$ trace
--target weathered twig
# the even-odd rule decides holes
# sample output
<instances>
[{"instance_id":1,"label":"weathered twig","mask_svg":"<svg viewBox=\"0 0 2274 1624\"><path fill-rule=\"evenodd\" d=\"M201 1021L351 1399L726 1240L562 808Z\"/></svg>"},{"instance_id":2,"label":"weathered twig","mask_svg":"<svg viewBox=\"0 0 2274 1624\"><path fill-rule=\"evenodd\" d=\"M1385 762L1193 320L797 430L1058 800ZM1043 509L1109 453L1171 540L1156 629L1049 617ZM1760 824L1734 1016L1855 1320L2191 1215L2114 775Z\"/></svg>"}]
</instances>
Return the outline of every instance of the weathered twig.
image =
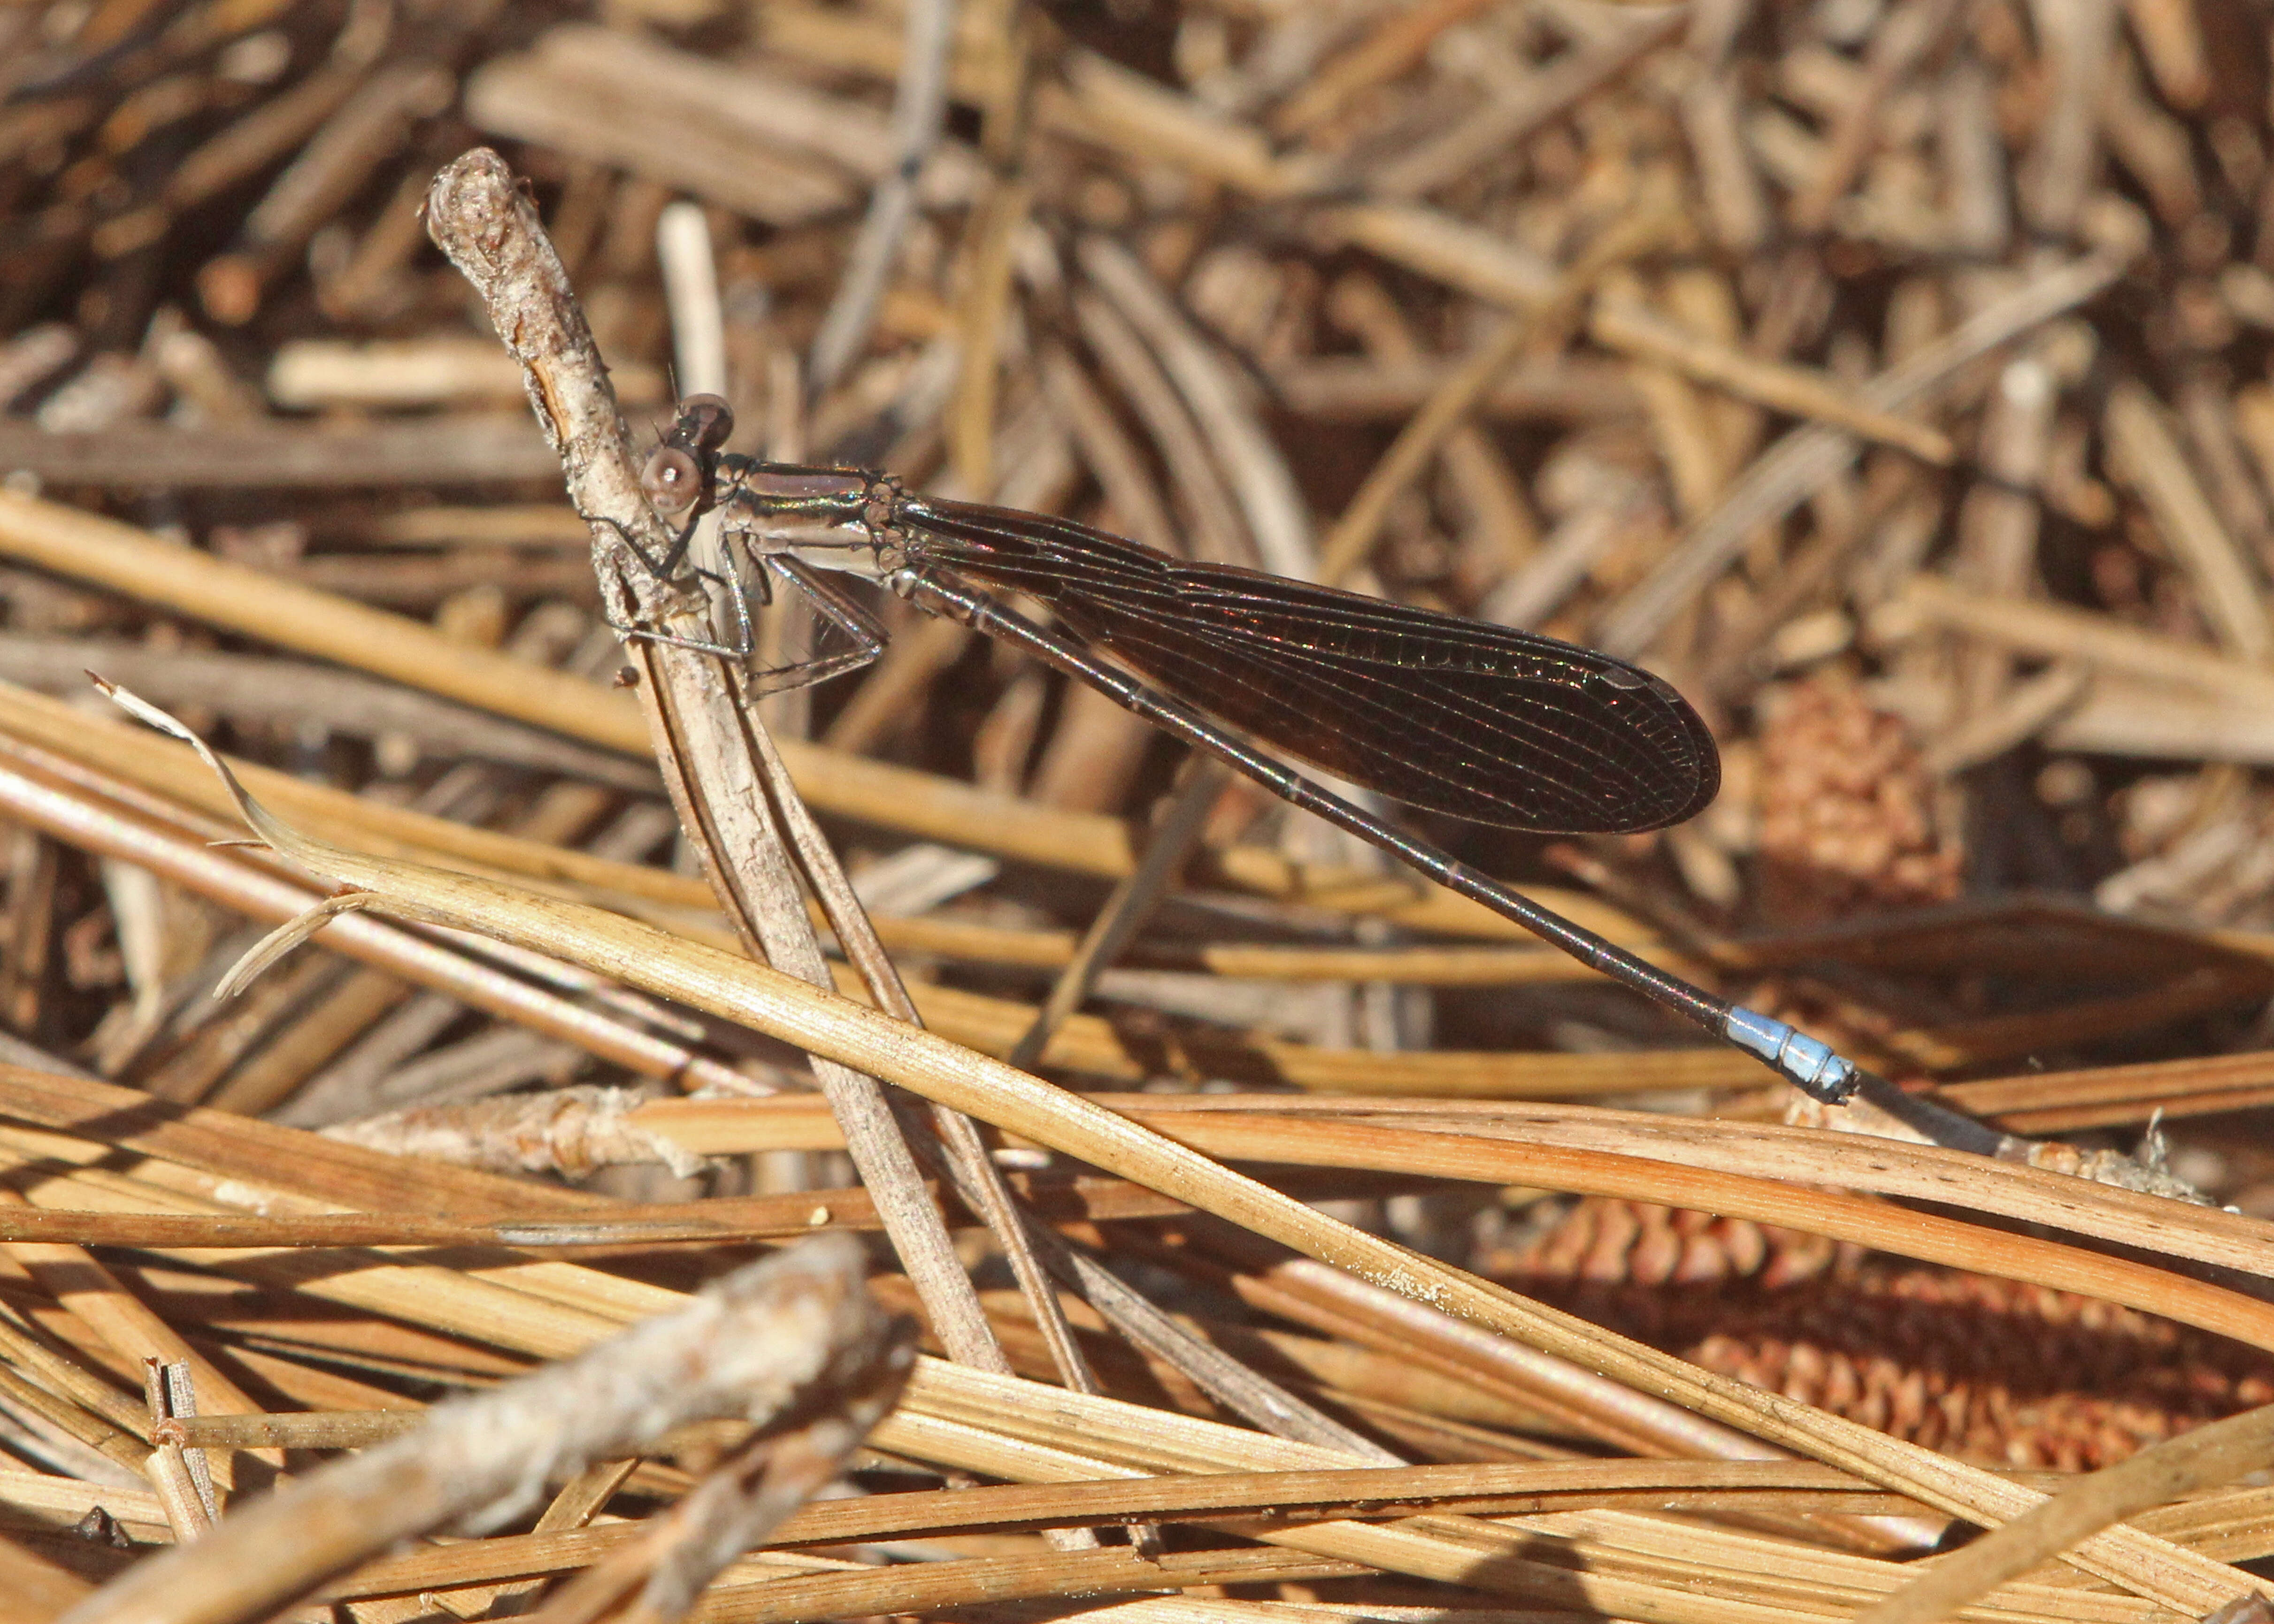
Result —
<instances>
[{"instance_id":1,"label":"weathered twig","mask_svg":"<svg viewBox=\"0 0 2274 1624\"><path fill-rule=\"evenodd\" d=\"M645 635L627 646L644 676L641 689L670 792L731 921L752 951L817 987L832 982L789 861L790 842L826 905L850 901L849 891L728 666L691 648ZM513 335L544 424L561 447L577 508L614 520L599 546L604 590L623 624L657 623L637 600L672 589L608 543L645 531L652 544L661 527L643 499L625 506L637 485L631 476L628 437L607 394L606 375L561 269L529 207L494 154L478 150L448 168L437 180L431 229L492 302L497 330ZM873 1080L828 1061L816 1061L816 1076L845 1126L849 1147L941 1336L956 1358L1008 1369L882 1091ZM880 951L870 959L880 1000L912 1010ZM851 913L834 918L841 938L859 931Z\"/></svg>"},{"instance_id":2,"label":"weathered twig","mask_svg":"<svg viewBox=\"0 0 2274 1624\"><path fill-rule=\"evenodd\" d=\"M202 1540L140 1565L75 1610L74 1624L231 1624L261 1616L399 1540L451 1522L491 1528L531 1503L548 1480L577 1471L588 1462L634 1455L675 1425L727 1416L767 1425L817 1405L874 1413L906 1372L910 1349L861 1289L858 1245L829 1237L742 1269L675 1313L650 1320L577 1357L483 1395L434 1409L422 1429L307 1477L223 1522ZM735 1537L754 1539L764 1525L745 1521ZM769 1502L770 1515L786 1515L793 1504ZM844 1449L859 1441L856 1432L838 1439Z\"/></svg>"}]
</instances>

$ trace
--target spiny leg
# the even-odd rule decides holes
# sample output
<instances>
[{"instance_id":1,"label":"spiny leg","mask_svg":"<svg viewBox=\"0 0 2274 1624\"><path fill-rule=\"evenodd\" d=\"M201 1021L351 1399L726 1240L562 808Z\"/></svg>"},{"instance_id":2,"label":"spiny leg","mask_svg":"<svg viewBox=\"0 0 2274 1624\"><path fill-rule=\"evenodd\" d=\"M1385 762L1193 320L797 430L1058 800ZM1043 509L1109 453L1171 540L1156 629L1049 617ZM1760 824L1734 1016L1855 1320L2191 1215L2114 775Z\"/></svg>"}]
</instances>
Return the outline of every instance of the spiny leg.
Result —
<instances>
[{"instance_id":1,"label":"spiny leg","mask_svg":"<svg viewBox=\"0 0 2274 1624\"><path fill-rule=\"evenodd\" d=\"M762 695L808 687L870 665L879 657L889 640L884 625L871 611L825 580L803 561L784 554L757 554L757 561L802 591L830 626L854 643L855 647L843 652L748 673L752 693Z\"/></svg>"},{"instance_id":2,"label":"spiny leg","mask_svg":"<svg viewBox=\"0 0 2274 1624\"><path fill-rule=\"evenodd\" d=\"M735 643L726 644L623 623L604 613L604 622L627 640L642 640L738 660L747 660L756 649L746 590L732 571L722 573L689 565L688 575L692 580L715 582L725 588L734 605L736 622ZM610 516L577 512L587 523L609 527L651 577L667 586L674 584L700 519L693 518L675 535L670 550L660 561L652 556L624 524Z\"/></svg>"}]
</instances>

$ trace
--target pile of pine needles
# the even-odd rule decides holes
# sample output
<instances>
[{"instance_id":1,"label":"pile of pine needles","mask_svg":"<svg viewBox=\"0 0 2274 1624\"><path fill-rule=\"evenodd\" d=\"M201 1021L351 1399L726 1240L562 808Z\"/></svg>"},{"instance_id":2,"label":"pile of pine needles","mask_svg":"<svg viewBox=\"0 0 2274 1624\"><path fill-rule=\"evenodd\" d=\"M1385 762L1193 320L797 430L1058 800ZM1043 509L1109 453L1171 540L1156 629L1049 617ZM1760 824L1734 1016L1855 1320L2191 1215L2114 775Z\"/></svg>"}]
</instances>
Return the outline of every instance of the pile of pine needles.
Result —
<instances>
[{"instance_id":1,"label":"pile of pine needles","mask_svg":"<svg viewBox=\"0 0 2274 1624\"><path fill-rule=\"evenodd\" d=\"M1075 6L676 1L451 10L385 0L59 0L0 10L0 1588L11 1620L602 1619L1652 1620L2251 1617L2270 1521L2274 1171L2248 1132L2274 1093L2274 177L2267 132L2274 12L2251 0L1500 1ZM1480 910L1181 760L1133 718L944 623L910 620L862 678L761 698L747 676L826 639L802 605L764 605L748 663L611 628L715 629L722 601L639 567L669 541L636 477L676 394L728 397L740 451L889 469L917 487L1075 517L1182 556L1276 570L1591 643L1667 674L1715 727L1727 787L1693 823L1616 841L1431 831L1622 945L1810 1030L2006 1136L1998 1158L1916 1144L1870 1113L1793 1109L1781 1086Z\"/></svg>"}]
</instances>

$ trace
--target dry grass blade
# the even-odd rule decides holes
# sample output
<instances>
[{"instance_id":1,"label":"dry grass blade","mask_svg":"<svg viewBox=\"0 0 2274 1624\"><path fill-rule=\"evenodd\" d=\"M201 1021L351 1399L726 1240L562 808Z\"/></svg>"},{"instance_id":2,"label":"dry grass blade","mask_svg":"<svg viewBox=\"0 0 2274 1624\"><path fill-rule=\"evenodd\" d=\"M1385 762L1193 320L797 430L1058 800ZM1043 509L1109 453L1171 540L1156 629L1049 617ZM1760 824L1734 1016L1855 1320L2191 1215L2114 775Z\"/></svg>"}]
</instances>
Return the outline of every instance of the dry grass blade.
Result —
<instances>
[{"instance_id":1,"label":"dry grass blade","mask_svg":"<svg viewBox=\"0 0 2274 1624\"><path fill-rule=\"evenodd\" d=\"M1890 1142L1874 1146L1872 1166L1857 1168L1849 1137L1814 1128L1673 1121L1656 1115L1581 1107L1344 1097L1298 1101L1284 1095L1219 1095L1175 1104L1144 1095L1109 1094L1092 1097L1188 1143L1262 1160L1283 1141L1329 1165L1369 1166L1397 1154L1400 1131L1412 1130L1417 1154L1430 1142L1467 1161L1474 1177L1521 1184L1546 1177L1557 1152L1604 1153L1597 1177L1632 1157L1719 1174L1750 1175L1772 1157L1781 1177L1811 1190L1828 1184L1997 1214L2121 1245L2256 1274L2267 1269L2266 1221L2081 1179L2066 1171L1994 1162L1937 1147ZM637 1119L692 1148L715 1151L817 1142L818 1112L794 1099L659 1102L645 1108ZM1908 1215L1897 1208L1846 1208L1867 1223L1901 1224ZM1794 1196L1779 1220L1809 1229L1817 1210ZM1741 1199L1735 1185L1695 1194L1704 1203ZM1790 1186L1746 1179L1756 1191ZM1639 1176L1679 1180L1678 1171ZM1306 1141L1306 1122L1323 1131ZM1588 1163L1562 1163L1567 1175Z\"/></svg>"},{"instance_id":2,"label":"dry grass blade","mask_svg":"<svg viewBox=\"0 0 2274 1624\"><path fill-rule=\"evenodd\" d=\"M39 778L24 763L0 774L0 795L15 816L93 850L117 856L297 935L296 921L322 927L329 940L354 957L544 1031L571 1036L645 1075L676 1076L704 1071L722 1084L732 1075L670 1037L625 1021L606 1011L577 1005L541 987L375 920L312 891L304 882L237 855L209 849L210 828L158 822L141 808L97 800L79 785Z\"/></svg>"},{"instance_id":3,"label":"dry grass blade","mask_svg":"<svg viewBox=\"0 0 2274 1624\"><path fill-rule=\"evenodd\" d=\"M1559 1151L1422 1132L1372 1124L1353 1127L1232 1118L1179 1124L1179 1139L1233 1160L1306 1162L1473 1177L1484 1182L1664 1200L1698 1210L1720 1212L2046 1285L2077 1291L2179 1319L2274 1352L2274 1319L2240 1293L2187 1281L2165 1270L2014 1236L1991 1242L1974 1226L1887 1208L1875 1202L1726 1173L1675 1170L1662 1163L1640 1163L1615 1154Z\"/></svg>"},{"instance_id":4,"label":"dry grass blade","mask_svg":"<svg viewBox=\"0 0 2274 1624\"><path fill-rule=\"evenodd\" d=\"M810 1503L792 1513L767 1538L770 1548L832 1545L879 1537L916 1538L973 1530L1119 1522L1140 1516L1238 1522L1259 1513L1525 1515L1619 1503L1723 1508L1749 1503L1764 1506L1811 1493L1837 1495L1841 1503L1895 1509L1904 1505L1850 1477L1812 1464L1778 1462L1537 1463L1487 1464L1321 1471L1231 1472L1055 1484L1043 1488L1016 1485ZM619 1523L569 1536L540 1532L366 1563L327 1589L334 1597L398 1593L412 1577L439 1587L573 1568L635 1539L636 1528Z\"/></svg>"},{"instance_id":5,"label":"dry grass blade","mask_svg":"<svg viewBox=\"0 0 2274 1624\"><path fill-rule=\"evenodd\" d=\"M616 750L646 756L649 740L631 697L438 635L425 626L245 567L165 545L132 527L0 490L0 551L24 562L144 598L222 628L358 667L420 689ZM792 741L785 752L806 778L806 793L825 809L1044 861L1065 861L1088 872L1124 872L1131 861L1125 832L1114 819L1031 808L951 783Z\"/></svg>"},{"instance_id":6,"label":"dry grass blade","mask_svg":"<svg viewBox=\"0 0 2274 1624\"><path fill-rule=\"evenodd\" d=\"M432 628L286 581L253 568L172 547L124 525L12 492L0 492L0 549L14 559L169 605L182 613L260 638L276 646L301 650L547 728L623 750L644 750L644 735L628 696L595 694L591 684L565 675L531 671L526 662L449 639Z\"/></svg>"}]
</instances>

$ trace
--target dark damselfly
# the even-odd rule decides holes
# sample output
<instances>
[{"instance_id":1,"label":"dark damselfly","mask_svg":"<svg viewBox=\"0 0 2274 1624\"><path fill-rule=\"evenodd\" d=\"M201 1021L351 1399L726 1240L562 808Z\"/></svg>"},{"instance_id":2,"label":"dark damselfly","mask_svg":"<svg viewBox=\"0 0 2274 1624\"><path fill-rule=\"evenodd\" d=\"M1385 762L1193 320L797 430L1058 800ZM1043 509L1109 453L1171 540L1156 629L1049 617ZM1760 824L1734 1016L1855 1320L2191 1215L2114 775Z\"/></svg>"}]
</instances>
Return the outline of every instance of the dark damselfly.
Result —
<instances>
[{"instance_id":1,"label":"dark damselfly","mask_svg":"<svg viewBox=\"0 0 2274 1624\"><path fill-rule=\"evenodd\" d=\"M665 579L678 572L700 516L715 508L762 567L799 587L854 644L848 652L756 676L763 688L793 687L859 668L883 650L882 626L817 572L842 571L878 582L914 605L1027 650L1294 804L1356 835L1758 1058L1818 1100L1845 1100L1869 1074L1794 1026L1715 996L1638 958L1301 776L1248 740L1404 804L1490 824L1545 833L1639 832L1678 823L1702 810L1720 786L1717 748L1701 718L1668 682L1631 665L1553 639L1229 566L1188 563L1064 519L915 494L877 471L768 463L722 451L733 418L724 400L695 395L643 471L643 487L661 515L685 524L665 559L642 559ZM1030 597L1051 608L1048 628L1020 616L972 583Z\"/></svg>"}]
</instances>

